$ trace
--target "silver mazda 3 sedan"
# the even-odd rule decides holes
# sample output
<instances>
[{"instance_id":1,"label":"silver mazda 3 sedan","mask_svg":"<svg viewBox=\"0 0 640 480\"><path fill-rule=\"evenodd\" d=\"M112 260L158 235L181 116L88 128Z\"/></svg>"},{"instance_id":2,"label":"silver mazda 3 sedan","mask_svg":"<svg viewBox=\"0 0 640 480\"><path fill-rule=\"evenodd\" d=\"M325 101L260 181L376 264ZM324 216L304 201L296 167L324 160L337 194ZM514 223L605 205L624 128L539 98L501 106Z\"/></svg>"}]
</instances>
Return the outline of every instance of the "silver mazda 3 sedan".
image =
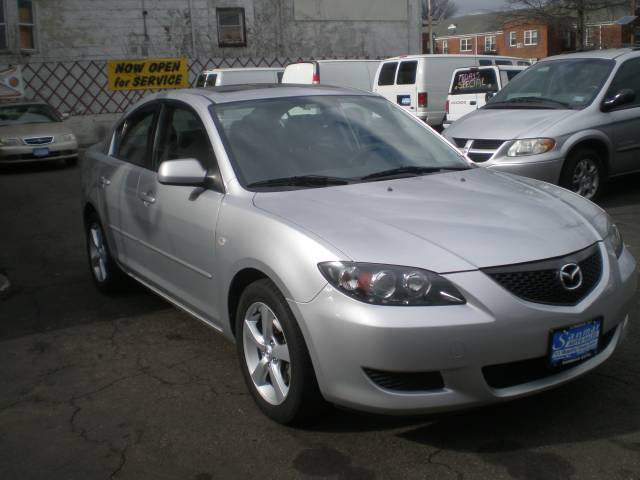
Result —
<instances>
[{"instance_id":1,"label":"silver mazda 3 sedan","mask_svg":"<svg viewBox=\"0 0 640 480\"><path fill-rule=\"evenodd\" d=\"M592 369L610 357L626 333L636 284L636 263L606 213L587 199L550 184L475 167L436 133L396 105L368 92L322 86L268 86L263 85L177 91L149 96L126 113L105 142L90 149L82 166L82 191L90 268L97 287L108 293L120 289L127 274L235 342L247 386L264 414L285 424L315 413L325 401L367 411L398 414L437 411L512 399L560 385Z\"/></svg>"}]
</instances>

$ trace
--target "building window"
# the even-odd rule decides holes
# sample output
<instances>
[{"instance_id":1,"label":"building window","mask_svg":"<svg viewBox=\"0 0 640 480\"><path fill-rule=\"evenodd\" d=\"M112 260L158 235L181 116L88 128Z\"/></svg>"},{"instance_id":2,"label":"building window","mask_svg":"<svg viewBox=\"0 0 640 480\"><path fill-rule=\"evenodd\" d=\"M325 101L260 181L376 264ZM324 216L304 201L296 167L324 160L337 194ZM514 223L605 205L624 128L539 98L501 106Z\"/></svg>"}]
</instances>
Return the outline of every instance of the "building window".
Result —
<instances>
[{"instance_id":1,"label":"building window","mask_svg":"<svg viewBox=\"0 0 640 480\"><path fill-rule=\"evenodd\" d=\"M0 50L7 50L7 29L4 4L4 0L0 0Z\"/></svg>"},{"instance_id":2,"label":"building window","mask_svg":"<svg viewBox=\"0 0 640 480\"><path fill-rule=\"evenodd\" d=\"M563 48L566 50L570 50L572 47L572 30L568 29L564 32L563 37Z\"/></svg>"},{"instance_id":3,"label":"building window","mask_svg":"<svg viewBox=\"0 0 640 480\"><path fill-rule=\"evenodd\" d=\"M516 47L517 45L517 33L514 31L510 32L509 33L509 46L512 47Z\"/></svg>"},{"instance_id":4,"label":"building window","mask_svg":"<svg viewBox=\"0 0 640 480\"><path fill-rule=\"evenodd\" d=\"M448 40L443 40L442 43L442 52L443 54L447 54L449 53L448 44Z\"/></svg>"},{"instance_id":5,"label":"building window","mask_svg":"<svg viewBox=\"0 0 640 480\"><path fill-rule=\"evenodd\" d=\"M218 42L220 47L239 47L246 46L245 15L244 8L216 8L218 35Z\"/></svg>"},{"instance_id":6,"label":"building window","mask_svg":"<svg viewBox=\"0 0 640 480\"><path fill-rule=\"evenodd\" d=\"M486 36L485 39L485 52L495 52L496 50L496 37L494 36Z\"/></svg>"},{"instance_id":7,"label":"building window","mask_svg":"<svg viewBox=\"0 0 640 480\"><path fill-rule=\"evenodd\" d=\"M460 51L462 52L466 52L471 51L471 38L462 38L460 41Z\"/></svg>"},{"instance_id":8,"label":"building window","mask_svg":"<svg viewBox=\"0 0 640 480\"><path fill-rule=\"evenodd\" d=\"M591 26L586 26L585 31L584 46L587 47L593 47L594 44L593 39L593 27Z\"/></svg>"},{"instance_id":9,"label":"building window","mask_svg":"<svg viewBox=\"0 0 640 480\"><path fill-rule=\"evenodd\" d=\"M18 24L19 48L22 50L35 50L36 46L35 39L35 30L34 11L33 0L18 0Z\"/></svg>"},{"instance_id":10,"label":"building window","mask_svg":"<svg viewBox=\"0 0 640 480\"><path fill-rule=\"evenodd\" d=\"M530 46L533 45L537 45L538 43L538 31L536 30L528 30L524 32L524 45Z\"/></svg>"}]
</instances>

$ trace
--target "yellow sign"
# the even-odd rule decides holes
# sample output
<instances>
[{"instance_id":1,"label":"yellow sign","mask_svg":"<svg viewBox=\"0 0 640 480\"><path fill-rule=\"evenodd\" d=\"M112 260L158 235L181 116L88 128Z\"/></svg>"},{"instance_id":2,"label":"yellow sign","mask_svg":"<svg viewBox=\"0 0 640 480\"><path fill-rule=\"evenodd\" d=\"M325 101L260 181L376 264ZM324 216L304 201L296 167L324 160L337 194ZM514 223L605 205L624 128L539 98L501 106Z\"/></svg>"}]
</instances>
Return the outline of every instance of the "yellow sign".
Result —
<instances>
[{"instance_id":1,"label":"yellow sign","mask_svg":"<svg viewBox=\"0 0 640 480\"><path fill-rule=\"evenodd\" d=\"M178 59L166 58L164 59L126 60L107 60L108 84L110 90L146 90L176 88L184 88L189 87L187 59Z\"/></svg>"}]
</instances>

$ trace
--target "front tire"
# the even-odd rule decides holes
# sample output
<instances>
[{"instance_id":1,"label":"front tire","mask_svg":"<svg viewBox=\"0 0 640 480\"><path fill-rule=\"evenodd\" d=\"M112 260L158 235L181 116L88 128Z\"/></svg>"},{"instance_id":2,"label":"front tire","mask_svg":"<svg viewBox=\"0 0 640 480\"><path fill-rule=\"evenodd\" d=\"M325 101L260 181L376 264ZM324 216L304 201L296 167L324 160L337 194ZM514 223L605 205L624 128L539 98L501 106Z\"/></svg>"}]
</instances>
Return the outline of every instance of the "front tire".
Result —
<instances>
[{"instance_id":1,"label":"front tire","mask_svg":"<svg viewBox=\"0 0 640 480\"><path fill-rule=\"evenodd\" d=\"M595 150L588 148L581 148L570 155L564 165L560 181L560 185L590 200L595 200L602 192L605 181L604 169L602 160L599 155Z\"/></svg>"},{"instance_id":2,"label":"front tire","mask_svg":"<svg viewBox=\"0 0 640 480\"><path fill-rule=\"evenodd\" d=\"M93 213L87 217L85 224L86 244L90 270L92 277L97 288L104 293L114 293L122 290L127 280L126 276L119 267L114 260L109 249L105 235L97 214Z\"/></svg>"},{"instance_id":3,"label":"front tire","mask_svg":"<svg viewBox=\"0 0 640 480\"><path fill-rule=\"evenodd\" d=\"M319 391L315 374L305 342L299 327L283 296L272 281L263 279L250 284L241 295L236 316L236 340L237 350L245 382L259 408L270 418L281 424L291 424L313 416L323 409L324 402Z\"/></svg>"}]
</instances>

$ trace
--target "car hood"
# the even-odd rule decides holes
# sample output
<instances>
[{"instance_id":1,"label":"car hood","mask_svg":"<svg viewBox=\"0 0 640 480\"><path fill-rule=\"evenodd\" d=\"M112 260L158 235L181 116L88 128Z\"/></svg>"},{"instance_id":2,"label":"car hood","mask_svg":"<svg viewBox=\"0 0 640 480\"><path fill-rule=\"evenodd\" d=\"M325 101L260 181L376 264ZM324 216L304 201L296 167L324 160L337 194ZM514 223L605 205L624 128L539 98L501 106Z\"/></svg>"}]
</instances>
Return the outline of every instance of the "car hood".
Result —
<instances>
[{"instance_id":1,"label":"car hood","mask_svg":"<svg viewBox=\"0 0 640 480\"><path fill-rule=\"evenodd\" d=\"M61 122L53 122L49 123L37 123L17 125L0 126L0 136L2 138L43 136L50 135L61 135L71 133L71 130Z\"/></svg>"},{"instance_id":2,"label":"car hood","mask_svg":"<svg viewBox=\"0 0 640 480\"><path fill-rule=\"evenodd\" d=\"M570 116L575 114L576 110L524 109L478 109L455 122L443 132L446 138L510 140L520 138L534 138L543 134L550 127Z\"/></svg>"},{"instance_id":3,"label":"car hood","mask_svg":"<svg viewBox=\"0 0 640 480\"><path fill-rule=\"evenodd\" d=\"M257 193L254 197L254 205L320 237L347 256L346 260L416 266L442 273L533 261L564 255L589 246L602 238L586 217L602 213L597 209L586 215L550 191L508 175L477 168L469 170L386 181L355 184L337 187L308 189L282 192ZM578 204L588 201L571 197Z\"/></svg>"}]
</instances>

